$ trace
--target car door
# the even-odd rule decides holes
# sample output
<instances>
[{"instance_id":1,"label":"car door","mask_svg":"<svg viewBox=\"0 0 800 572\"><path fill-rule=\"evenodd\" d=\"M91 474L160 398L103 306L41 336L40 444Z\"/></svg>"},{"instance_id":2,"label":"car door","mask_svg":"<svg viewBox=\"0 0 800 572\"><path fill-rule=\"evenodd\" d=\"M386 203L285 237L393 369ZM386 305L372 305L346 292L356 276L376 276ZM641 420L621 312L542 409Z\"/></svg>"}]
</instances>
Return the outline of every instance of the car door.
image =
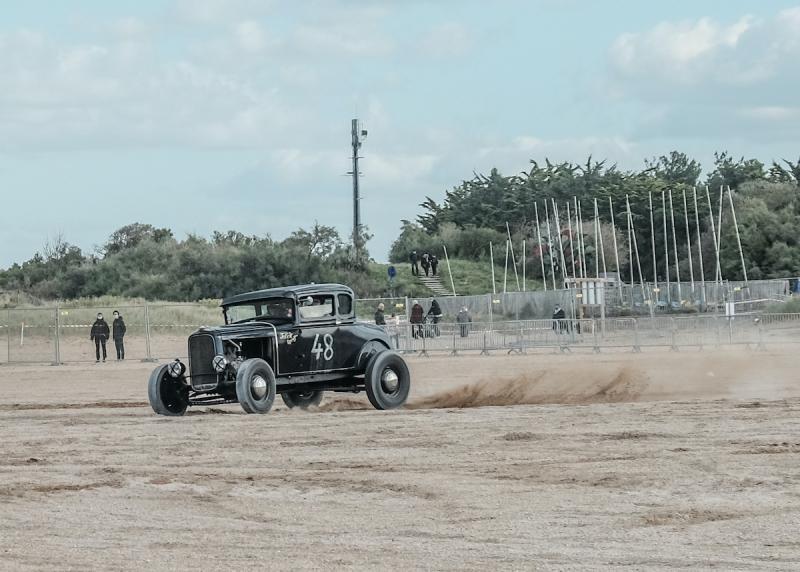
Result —
<instances>
[{"instance_id":1,"label":"car door","mask_svg":"<svg viewBox=\"0 0 800 572\"><path fill-rule=\"evenodd\" d=\"M339 369L341 350L337 335L338 327L333 294L319 294L305 297L298 306L299 319L299 334L296 342L293 373L311 373Z\"/></svg>"}]
</instances>

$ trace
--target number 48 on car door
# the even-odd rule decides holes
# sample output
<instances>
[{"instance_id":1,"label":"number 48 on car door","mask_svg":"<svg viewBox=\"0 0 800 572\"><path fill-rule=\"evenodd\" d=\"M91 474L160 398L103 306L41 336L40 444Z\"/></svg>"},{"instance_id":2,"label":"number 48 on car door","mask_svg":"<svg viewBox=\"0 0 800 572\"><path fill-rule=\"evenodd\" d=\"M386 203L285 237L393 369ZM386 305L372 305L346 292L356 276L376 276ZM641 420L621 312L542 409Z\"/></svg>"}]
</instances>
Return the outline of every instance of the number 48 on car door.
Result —
<instances>
[{"instance_id":1,"label":"number 48 on car door","mask_svg":"<svg viewBox=\"0 0 800 572\"><path fill-rule=\"evenodd\" d=\"M334 337L331 333L322 334L316 333L312 346L311 352L317 361L322 360L328 362L333 361L335 353L334 350Z\"/></svg>"}]
</instances>

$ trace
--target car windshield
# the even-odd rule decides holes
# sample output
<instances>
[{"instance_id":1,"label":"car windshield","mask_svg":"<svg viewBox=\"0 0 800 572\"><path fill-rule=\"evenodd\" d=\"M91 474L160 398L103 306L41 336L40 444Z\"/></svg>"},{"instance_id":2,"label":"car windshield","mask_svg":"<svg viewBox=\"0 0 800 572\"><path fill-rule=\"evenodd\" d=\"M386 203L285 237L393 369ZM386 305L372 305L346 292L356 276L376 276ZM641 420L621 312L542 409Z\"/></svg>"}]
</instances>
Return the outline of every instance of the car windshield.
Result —
<instances>
[{"instance_id":1,"label":"car windshield","mask_svg":"<svg viewBox=\"0 0 800 572\"><path fill-rule=\"evenodd\" d=\"M285 321L294 319L294 303L292 299L286 298L277 298L275 299L269 299L228 306L225 308L225 312L227 323L239 323L256 320L280 320Z\"/></svg>"}]
</instances>

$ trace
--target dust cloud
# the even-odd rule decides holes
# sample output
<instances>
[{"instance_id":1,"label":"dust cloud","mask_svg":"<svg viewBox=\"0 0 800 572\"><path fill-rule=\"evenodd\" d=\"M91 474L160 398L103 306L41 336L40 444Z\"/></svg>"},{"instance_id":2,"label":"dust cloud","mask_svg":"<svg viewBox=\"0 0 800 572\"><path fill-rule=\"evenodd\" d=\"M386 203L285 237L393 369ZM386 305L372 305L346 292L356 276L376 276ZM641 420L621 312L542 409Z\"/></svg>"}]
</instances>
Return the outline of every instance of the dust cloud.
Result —
<instances>
[{"instance_id":1,"label":"dust cloud","mask_svg":"<svg viewBox=\"0 0 800 572\"><path fill-rule=\"evenodd\" d=\"M573 404L606 403L636 401L648 386L645 374L630 368L622 368L610 375L600 375L575 381L567 381L552 374L546 370L533 375L522 374L512 378L485 380L438 392L409 402L405 408L413 409L467 408L489 406L503 406L529 404Z\"/></svg>"}]
</instances>

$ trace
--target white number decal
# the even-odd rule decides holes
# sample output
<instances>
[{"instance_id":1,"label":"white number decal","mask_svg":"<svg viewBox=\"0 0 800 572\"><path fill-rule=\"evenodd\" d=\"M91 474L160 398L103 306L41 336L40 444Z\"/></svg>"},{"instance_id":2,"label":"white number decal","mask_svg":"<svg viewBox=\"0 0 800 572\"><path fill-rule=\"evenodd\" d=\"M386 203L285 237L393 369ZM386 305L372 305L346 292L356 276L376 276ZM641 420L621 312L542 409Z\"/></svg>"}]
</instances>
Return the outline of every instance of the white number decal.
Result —
<instances>
[{"instance_id":1,"label":"white number decal","mask_svg":"<svg viewBox=\"0 0 800 572\"><path fill-rule=\"evenodd\" d=\"M320 343L320 335L316 333L311 352L319 359L321 354L324 360L328 361L332 360L334 356L333 337L331 334L325 334L322 338L322 343Z\"/></svg>"}]
</instances>

